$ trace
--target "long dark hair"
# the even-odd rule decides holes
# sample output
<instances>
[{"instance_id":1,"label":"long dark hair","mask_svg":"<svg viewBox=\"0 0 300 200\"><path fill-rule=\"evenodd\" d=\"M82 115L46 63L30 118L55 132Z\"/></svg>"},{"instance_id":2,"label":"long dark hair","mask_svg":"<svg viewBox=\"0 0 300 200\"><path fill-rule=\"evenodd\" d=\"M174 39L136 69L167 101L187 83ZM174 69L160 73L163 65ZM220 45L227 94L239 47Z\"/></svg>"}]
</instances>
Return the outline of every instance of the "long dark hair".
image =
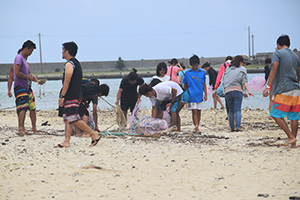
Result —
<instances>
[{"instance_id":1,"label":"long dark hair","mask_svg":"<svg viewBox=\"0 0 300 200\"><path fill-rule=\"evenodd\" d=\"M240 62L243 62L244 60L244 58L240 55L236 55L238 56L235 56L231 62L230 66L240 67Z\"/></svg>"},{"instance_id":2,"label":"long dark hair","mask_svg":"<svg viewBox=\"0 0 300 200\"><path fill-rule=\"evenodd\" d=\"M156 70L156 75L159 76L160 76L160 72L163 68L165 71L166 74L167 72L167 65L163 62L161 62L157 65Z\"/></svg>"},{"instance_id":3,"label":"long dark hair","mask_svg":"<svg viewBox=\"0 0 300 200\"><path fill-rule=\"evenodd\" d=\"M129 81L133 81L137 80L138 76L136 72L138 71L134 68L132 68L133 71L129 73L128 77L127 77Z\"/></svg>"}]
</instances>

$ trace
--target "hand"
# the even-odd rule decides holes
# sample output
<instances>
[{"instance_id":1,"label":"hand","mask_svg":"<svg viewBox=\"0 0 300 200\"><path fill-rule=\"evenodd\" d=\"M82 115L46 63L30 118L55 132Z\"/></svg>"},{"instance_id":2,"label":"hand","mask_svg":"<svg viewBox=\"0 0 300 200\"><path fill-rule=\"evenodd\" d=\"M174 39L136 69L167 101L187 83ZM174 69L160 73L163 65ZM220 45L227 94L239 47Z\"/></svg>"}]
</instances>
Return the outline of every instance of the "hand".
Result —
<instances>
[{"instance_id":1,"label":"hand","mask_svg":"<svg viewBox=\"0 0 300 200\"><path fill-rule=\"evenodd\" d=\"M267 88L265 88L263 92L263 97L267 97L269 92L269 89Z\"/></svg>"},{"instance_id":2,"label":"hand","mask_svg":"<svg viewBox=\"0 0 300 200\"><path fill-rule=\"evenodd\" d=\"M11 99L12 95L11 91L8 91L8 97L10 97Z\"/></svg>"},{"instance_id":3,"label":"hand","mask_svg":"<svg viewBox=\"0 0 300 200\"><path fill-rule=\"evenodd\" d=\"M60 107L63 107L64 105L64 98L59 98L59 99L58 103Z\"/></svg>"},{"instance_id":4,"label":"hand","mask_svg":"<svg viewBox=\"0 0 300 200\"><path fill-rule=\"evenodd\" d=\"M95 131L100 132L102 132L97 128L99 127L95 127Z\"/></svg>"},{"instance_id":5,"label":"hand","mask_svg":"<svg viewBox=\"0 0 300 200\"><path fill-rule=\"evenodd\" d=\"M254 97L253 93L249 92L248 91L249 96L250 96Z\"/></svg>"},{"instance_id":6,"label":"hand","mask_svg":"<svg viewBox=\"0 0 300 200\"><path fill-rule=\"evenodd\" d=\"M247 93L243 93L243 97L246 98L248 97L248 94Z\"/></svg>"},{"instance_id":7,"label":"hand","mask_svg":"<svg viewBox=\"0 0 300 200\"><path fill-rule=\"evenodd\" d=\"M166 111L169 111L170 109L173 105L172 103L168 103L166 106Z\"/></svg>"},{"instance_id":8,"label":"hand","mask_svg":"<svg viewBox=\"0 0 300 200\"><path fill-rule=\"evenodd\" d=\"M30 75L29 79L32 81L37 82L38 80L35 76L31 75Z\"/></svg>"},{"instance_id":9,"label":"hand","mask_svg":"<svg viewBox=\"0 0 300 200\"><path fill-rule=\"evenodd\" d=\"M119 100L118 99L115 103L117 106L119 104Z\"/></svg>"},{"instance_id":10,"label":"hand","mask_svg":"<svg viewBox=\"0 0 300 200\"><path fill-rule=\"evenodd\" d=\"M207 95L205 93L204 98L204 103L207 99Z\"/></svg>"}]
</instances>

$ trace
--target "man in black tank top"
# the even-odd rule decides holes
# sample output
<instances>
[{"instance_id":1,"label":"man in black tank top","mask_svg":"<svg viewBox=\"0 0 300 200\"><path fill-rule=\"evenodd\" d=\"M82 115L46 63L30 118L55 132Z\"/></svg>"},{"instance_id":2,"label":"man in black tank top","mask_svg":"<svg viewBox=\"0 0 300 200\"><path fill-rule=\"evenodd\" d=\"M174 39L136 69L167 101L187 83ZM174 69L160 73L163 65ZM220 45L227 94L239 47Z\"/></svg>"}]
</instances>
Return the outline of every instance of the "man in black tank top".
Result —
<instances>
[{"instance_id":1,"label":"man in black tank top","mask_svg":"<svg viewBox=\"0 0 300 200\"><path fill-rule=\"evenodd\" d=\"M63 44L63 50L62 54L63 58L67 60L64 69L62 84L63 84L62 88L60 92L59 103L58 101L60 107L63 107L63 116L65 124L65 141L53 147L70 147L70 140L72 132L72 125L73 125L87 133L91 135L92 141L91 146L95 146L101 138L96 130L95 132L90 128L87 125L84 121L82 121L79 115L79 107L81 100L82 96L81 91L82 69L80 63L75 57L76 56L78 47L77 47L76 43L72 42L68 42Z\"/></svg>"}]
</instances>

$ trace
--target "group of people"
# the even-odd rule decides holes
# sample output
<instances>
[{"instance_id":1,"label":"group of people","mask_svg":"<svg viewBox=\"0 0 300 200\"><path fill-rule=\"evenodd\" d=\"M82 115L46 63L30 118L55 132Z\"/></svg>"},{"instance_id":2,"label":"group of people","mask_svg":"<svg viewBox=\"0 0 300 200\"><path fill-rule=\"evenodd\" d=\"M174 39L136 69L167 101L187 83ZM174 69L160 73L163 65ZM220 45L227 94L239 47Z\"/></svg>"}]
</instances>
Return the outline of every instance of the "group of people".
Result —
<instances>
[{"instance_id":1,"label":"group of people","mask_svg":"<svg viewBox=\"0 0 300 200\"><path fill-rule=\"evenodd\" d=\"M195 133L199 133L202 105L207 99L206 72L209 76L209 84L213 89L214 108L217 108L217 102L221 104L221 109L226 108L228 116L230 130L234 132L241 131L241 109L243 97L254 96L249 89L247 73L245 66L250 62L240 55L234 57L228 56L217 74L207 61L200 67L200 59L196 54L189 59L190 69L185 70L185 66L179 63L177 59L171 59L169 67L163 61L157 65L156 74L149 83L145 83L142 77L138 75L135 69L122 79L117 94L115 104L119 104L126 118L128 109L132 112L142 94L150 99L152 107L152 117L163 119L163 112L169 112L171 119L170 130L181 132L180 110L187 104L187 108L192 111L192 118ZM95 146L99 141L101 136L97 120L97 105L98 97L109 95L109 87L105 84L100 85L98 80L82 81L82 69L79 61L75 58L78 48L75 42L68 42L63 44L62 56L66 61L64 68L62 87L59 94L59 115L63 117L65 124L65 140L54 147L70 147L70 140L74 126L81 130L92 138L91 146ZM286 134L289 139L282 145L289 145L296 147L297 136L300 107L299 97L300 93L300 61L298 56L289 49L290 45L289 35L281 35L277 41L277 49L266 65L270 72L262 96L270 96L270 115ZM26 60L36 47L32 41L26 41L16 58L10 74L14 74L14 86L19 126L18 134L22 135L26 134L24 126L25 114L27 110L35 110L33 93L28 82L32 81L39 82L37 78L30 73L30 67ZM95 123L93 128L88 127L89 105L93 101L93 119ZM225 107L215 91L219 88L223 90L225 98ZM8 84L8 94L11 98L11 89L12 81L11 75ZM291 131L283 118L287 117L291 122ZM35 120L33 116L33 131L36 132Z\"/></svg>"}]
</instances>

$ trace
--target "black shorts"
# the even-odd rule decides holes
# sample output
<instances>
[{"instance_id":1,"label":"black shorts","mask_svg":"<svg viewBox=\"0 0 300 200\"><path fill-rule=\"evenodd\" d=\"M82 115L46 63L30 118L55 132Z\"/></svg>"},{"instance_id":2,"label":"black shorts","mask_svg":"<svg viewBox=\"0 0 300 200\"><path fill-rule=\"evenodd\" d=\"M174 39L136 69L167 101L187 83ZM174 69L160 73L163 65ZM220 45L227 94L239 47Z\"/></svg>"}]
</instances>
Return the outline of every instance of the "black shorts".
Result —
<instances>
[{"instance_id":1,"label":"black shorts","mask_svg":"<svg viewBox=\"0 0 300 200\"><path fill-rule=\"evenodd\" d=\"M81 118L83 115L89 116L89 114L85 104L81 102L79 106L79 114Z\"/></svg>"},{"instance_id":2,"label":"black shorts","mask_svg":"<svg viewBox=\"0 0 300 200\"><path fill-rule=\"evenodd\" d=\"M137 101L137 96L135 95L131 96L125 95L123 96L121 96L121 108L123 111L127 111L128 109L129 108L130 108L130 112L132 112L134 108Z\"/></svg>"}]
</instances>

